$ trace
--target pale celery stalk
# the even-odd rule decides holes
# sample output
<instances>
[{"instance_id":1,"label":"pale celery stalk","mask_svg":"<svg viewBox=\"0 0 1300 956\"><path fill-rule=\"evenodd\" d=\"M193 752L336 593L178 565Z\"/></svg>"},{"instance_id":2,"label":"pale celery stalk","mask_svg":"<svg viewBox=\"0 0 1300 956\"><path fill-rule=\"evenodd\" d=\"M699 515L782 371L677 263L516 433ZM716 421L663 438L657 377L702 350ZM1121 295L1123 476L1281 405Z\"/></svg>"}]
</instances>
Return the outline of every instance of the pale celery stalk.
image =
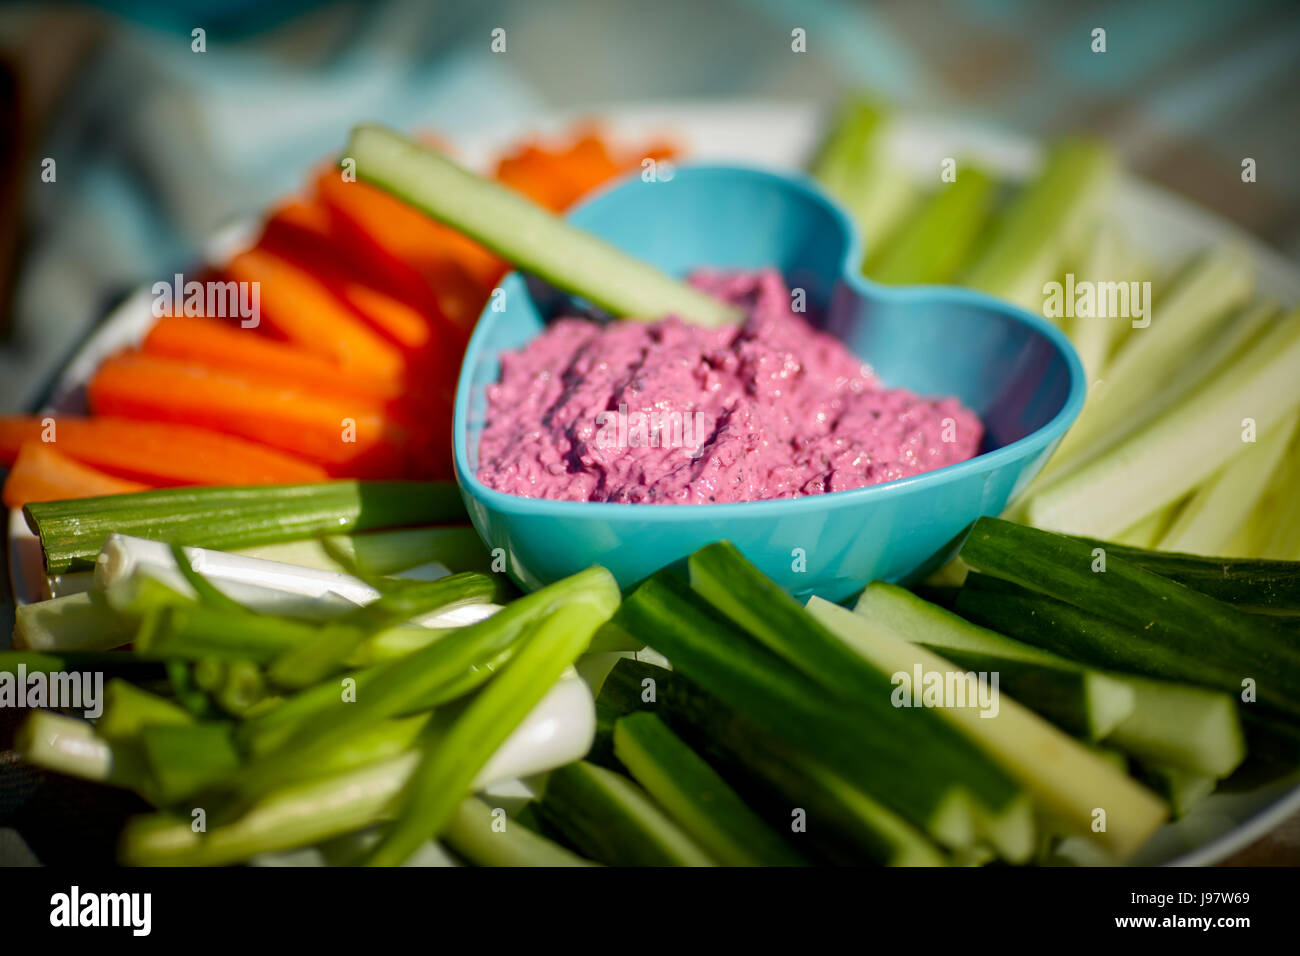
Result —
<instances>
[{"instance_id":1,"label":"pale celery stalk","mask_svg":"<svg viewBox=\"0 0 1300 956\"><path fill-rule=\"evenodd\" d=\"M890 121L889 113L880 105L866 98L857 97L850 100L842 107L812 168L813 175L846 210L857 226L868 252L887 247L894 233L916 202L919 191L906 172L888 161L885 148Z\"/></svg>"},{"instance_id":2,"label":"pale celery stalk","mask_svg":"<svg viewBox=\"0 0 1300 956\"><path fill-rule=\"evenodd\" d=\"M100 592L87 591L15 607L13 646L17 649L27 649L35 651L75 651L108 650L130 642L135 632L135 624L130 618L116 614Z\"/></svg>"},{"instance_id":3,"label":"pale celery stalk","mask_svg":"<svg viewBox=\"0 0 1300 956\"><path fill-rule=\"evenodd\" d=\"M1244 419L1253 418L1257 429L1267 432L1300 402L1300 312L1293 311L1247 351L1180 406L1036 494L1026 505L1030 524L1047 529L1105 538L1120 532L1165 505L1173 503L1207 479L1239 450Z\"/></svg>"},{"instance_id":4,"label":"pale celery stalk","mask_svg":"<svg viewBox=\"0 0 1300 956\"><path fill-rule=\"evenodd\" d=\"M325 538L307 538L298 540L231 549L231 553L241 556L293 565L306 568L343 574L356 574L356 569L340 562L327 547ZM329 537L349 537L343 535Z\"/></svg>"},{"instance_id":5,"label":"pale celery stalk","mask_svg":"<svg viewBox=\"0 0 1300 956\"><path fill-rule=\"evenodd\" d=\"M1300 486L1300 428L1293 436L1285 457L1275 472L1265 499L1252 522L1257 527L1255 539L1259 542L1256 557L1286 560L1300 560L1300 493L1296 493Z\"/></svg>"},{"instance_id":6,"label":"pale celery stalk","mask_svg":"<svg viewBox=\"0 0 1300 956\"><path fill-rule=\"evenodd\" d=\"M1116 543L1148 549L1155 548L1166 530L1180 513L1181 500L1159 508L1112 538Z\"/></svg>"},{"instance_id":7,"label":"pale celery stalk","mask_svg":"<svg viewBox=\"0 0 1300 956\"><path fill-rule=\"evenodd\" d=\"M430 527L327 536L322 543L325 550L353 573L368 578L390 575L436 561L454 571L490 571L492 560L473 526Z\"/></svg>"},{"instance_id":8,"label":"pale celery stalk","mask_svg":"<svg viewBox=\"0 0 1300 956\"><path fill-rule=\"evenodd\" d=\"M1069 469L1076 458L1094 453L1152 415L1151 400L1169 383L1179 380L1192 384L1183 368L1234 310L1248 301L1254 286L1254 267L1244 250L1234 245L1214 250L1190 264L1149 311L1150 327L1132 329L1120 351L1114 356L1100 385L1090 391L1086 409L1059 446L1047 473Z\"/></svg>"},{"instance_id":9,"label":"pale celery stalk","mask_svg":"<svg viewBox=\"0 0 1300 956\"><path fill-rule=\"evenodd\" d=\"M441 840L463 858L478 866L519 867L569 867L598 865L573 853L567 849L513 820L502 820L492 807L477 798L472 797L463 801L447 825Z\"/></svg>"},{"instance_id":10,"label":"pale celery stalk","mask_svg":"<svg viewBox=\"0 0 1300 956\"><path fill-rule=\"evenodd\" d=\"M1117 227L1109 223L1102 223L1090 238L1076 278L1083 281L1098 282L1140 280L1143 274L1133 268L1131 255ZM1071 337L1085 370L1089 384L1102 376L1115 342L1119 339L1122 329L1131 320L1112 316L1104 317L1095 316L1076 319L1071 329Z\"/></svg>"},{"instance_id":11,"label":"pale celery stalk","mask_svg":"<svg viewBox=\"0 0 1300 956\"><path fill-rule=\"evenodd\" d=\"M359 178L393 194L418 210L471 237L520 268L619 316L654 321L670 314L703 326L716 326L739 321L739 310L667 275L601 239L574 226L524 196L457 165L435 149L378 125L361 125L354 128L343 154L353 159Z\"/></svg>"},{"instance_id":12,"label":"pale celery stalk","mask_svg":"<svg viewBox=\"0 0 1300 956\"><path fill-rule=\"evenodd\" d=\"M986 222L992 207L996 184L990 175L977 167L961 167L954 182L941 184L906 223L868 258L864 270L869 277L879 282L892 285L937 284L949 282L963 265L976 238Z\"/></svg>"},{"instance_id":13,"label":"pale celery stalk","mask_svg":"<svg viewBox=\"0 0 1300 956\"><path fill-rule=\"evenodd\" d=\"M1159 550L1209 555L1220 554L1238 528L1246 522L1263 495L1284 456L1300 415L1294 413L1259 437L1255 443L1243 443L1242 449L1210 479L1200 487L1159 542Z\"/></svg>"},{"instance_id":14,"label":"pale celery stalk","mask_svg":"<svg viewBox=\"0 0 1300 956\"><path fill-rule=\"evenodd\" d=\"M1096 142L1065 140L1049 150L1040 174L1018 194L996 224L990 242L962 276L959 283L992 294L1041 314L1044 284L1054 278L1068 253L1079 247L1108 200L1119 167L1111 149Z\"/></svg>"}]
</instances>

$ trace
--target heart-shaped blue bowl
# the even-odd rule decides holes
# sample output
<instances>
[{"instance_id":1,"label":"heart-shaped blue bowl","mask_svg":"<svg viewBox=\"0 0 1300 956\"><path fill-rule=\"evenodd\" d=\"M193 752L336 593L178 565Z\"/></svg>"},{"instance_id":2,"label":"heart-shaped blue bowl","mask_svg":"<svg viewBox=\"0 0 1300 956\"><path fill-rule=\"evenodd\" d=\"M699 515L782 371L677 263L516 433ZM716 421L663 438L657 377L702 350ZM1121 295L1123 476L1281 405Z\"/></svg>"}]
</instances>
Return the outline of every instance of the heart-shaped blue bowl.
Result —
<instances>
[{"instance_id":1,"label":"heart-shaped blue bowl","mask_svg":"<svg viewBox=\"0 0 1300 956\"><path fill-rule=\"evenodd\" d=\"M723 537L796 596L843 600L874 579L905 581L927 572L948 557L964 529L979 515L996 514L1037 474L1081 409L1086 385L1078 357L1063 334L1044 320L983 294L951 287L886 288L861 277L862 246L850 219L808 179L728 166L684 166L668 182L623 181L571 211L569 221L675 276L699 267L779 269L791 286L805 289L810 313L874 369L885 384L932 396L956 396L979 415L987 429L980 455L968 461L891 483L794 499L708 505L623 504L555 501L507 495L488 488L476 478L488 386L498 381L500 353L520 349L542 330L547 319L519 272L505 278L503 311L484 310L470 342L458 382L453 437L456 472L472 521L489 548L503 550L511 577L529 591L598 563L607 567L625 587Z\"/></svg>"}]
</instances>

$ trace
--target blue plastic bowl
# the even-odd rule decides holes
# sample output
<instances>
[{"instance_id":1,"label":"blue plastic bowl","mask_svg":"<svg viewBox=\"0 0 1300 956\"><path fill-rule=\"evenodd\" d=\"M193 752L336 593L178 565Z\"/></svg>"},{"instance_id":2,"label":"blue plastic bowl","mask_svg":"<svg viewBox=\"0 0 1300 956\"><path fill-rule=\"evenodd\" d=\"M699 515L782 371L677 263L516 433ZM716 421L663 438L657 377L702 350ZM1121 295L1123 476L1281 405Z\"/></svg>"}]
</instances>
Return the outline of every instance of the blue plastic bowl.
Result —
<instances>
[{"instance_id":1,"label":"blue plastic bowl","mask_svg":"<svg viewBox=\"0 0 1300 956\"><path fill-rule=\"evenodd\" d=\"M625 181L573 210L570 221L674 275L699 267L778 268L792 286L806 289L810 312L872 367L887 385L935 396L955 395L980 416L987 430L981 453L972 460L882 485L795 499L716 505L665 505L568 502L525 498L493 491L476 478L488 386L499 379L499 354L521 348L542 330L546 318L517 272L505 278L504 311L485 310L471 339L458 383L453 438L457 476L473 523L489 548L503 549L510 575L529 591L598 563L607 567L624 587L716 540L728 538L761 569L797 596L843 600L874 579L905 581L927 572L949 556L965 528L979 515L996 514L1037 474L1079 412L1085 396L1084 374L1076 353L1060 331L1038 317L982 294L950 287L889 288L861 277L862 246L848 217L807 179L738 167L685 166L668 182Z\"/></svg>"}]
</instances>

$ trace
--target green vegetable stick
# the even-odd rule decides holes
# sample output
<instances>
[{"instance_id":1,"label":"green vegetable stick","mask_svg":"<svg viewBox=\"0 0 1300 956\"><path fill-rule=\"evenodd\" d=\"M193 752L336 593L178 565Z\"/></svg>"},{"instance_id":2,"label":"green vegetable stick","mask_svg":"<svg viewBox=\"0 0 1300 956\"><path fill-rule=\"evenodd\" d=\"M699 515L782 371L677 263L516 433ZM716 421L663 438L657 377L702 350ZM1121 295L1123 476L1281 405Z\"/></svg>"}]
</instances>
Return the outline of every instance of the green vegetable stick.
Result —
<instances>
[{"instance_id":1,"label":"green vegetable stick","mask_svg":"<svg viewBox=\"0 0 1300 956\"><path fill-rule=\"evenodd\" d=\"M996 183L988 174L976 167L962 167L954 182L941 184L924 202L921 208L891 236L890 240L868 256L864 271L872 280L891 285L939 284L949 282L963 264L978 234L985 224L992 207Z\"/></svg>"},{"instance_id":2,"label":"green vegetable stick","mask_svg":"<svg viewBox=\"0 0 1300 956\"><path fill-rule=\"evenodd\" d=\"M608 243L573 226L527 198L462 168L436 150L378 125L362 125L354 128L344 153L355 161L358 177L393 194L415 208L473 238L517 266L622 317L654 321L671 314L699 325L716 326L741 320L738 310L666 275Z\"/></svg>"},{"instance_id":3,"label":"green vegetable stick","mask_svg":"<svg viewBox=\"0 0 1300 956\"><path fill-rule=\"evenodd\" d=\"M959 283L1000 297L1040 314L1043 304L1043 284L1054 278L1066 255L1081 243L1106 202L1119 169L1115 155L1108 147L1094 142L1066 140L1051 149L1037 178L1017 195L995 226L990 242L960 279Z\"/></svg>"},{"instance_id":4,"label":"green vegetable stick","mask_svg":"<svg viewBox=\"0 0 1300 956\"><path fill-rule=\"evenodd\" d=\"M112 532L216 549L235 548L293 540L313 535L465 520L464 503L454 482L348 481L292 485L185 487L65 501L31 503L23 509L29 527L40 536L48 575L92 568L106 537Z\"/></svg>"}]
</instances>

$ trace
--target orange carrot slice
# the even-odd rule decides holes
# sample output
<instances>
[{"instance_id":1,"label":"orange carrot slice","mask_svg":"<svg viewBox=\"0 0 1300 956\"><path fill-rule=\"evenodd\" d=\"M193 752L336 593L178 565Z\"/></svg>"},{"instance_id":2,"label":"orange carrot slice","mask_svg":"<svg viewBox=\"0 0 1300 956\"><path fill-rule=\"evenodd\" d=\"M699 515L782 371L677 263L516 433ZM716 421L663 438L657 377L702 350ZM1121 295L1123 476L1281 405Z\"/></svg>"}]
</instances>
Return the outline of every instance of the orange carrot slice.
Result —
<instances>
[{"instance_id":1,"label":"orange carrot slice","mask_svg":"<svg viewBox=\"0 0 1300 956\"><path fill-rule=\"evenodd\" d=\"M355 477L403 477L406 461L404 447L411 439L410 428L402 424L399 411L370 399L288 387L269 377L246 371L219 370L199 364L139 353L122 353L103 362L89 384L90 405L96 414L189 424L259 442L321 465L332 475Z\"/></svg>"},{"instance_id":2,"label":"orange carrot slice","mask_svg":"<svg viewBox=\"0 0 1300 956\"><path fill-rule=\"evenodd\" d=\"M4 485L3 502L7 508L18 509L30 502L50 501L126 493L147 490L151 485L117 478L79 462L63 454L51 444L35 441L22 444Z\"/></svg>"},{"instance_id":3,"label":"orange carrot slice","mask_svg":"<svg viewBox=\"0 0 1300 956\"><path fill-rule=\"evenodd\" d=\"M345 370L332 360L285 342L274 340L251 329L245 329L221 320L201 317L168 316L159 319L146 336L141 346L145 353L209 365L217 369L244 370L272 377L286 385L368 396L378 399L395 399L403 393L403 384L400 380L375 376L353 370Z\"/></svg>"},{"instance_id":4,"label":"orange carrot slice","mask_svg":"<svg viewBox=\"0 0 1300 956\"><path fill-rule=\"evenodd\" d=\"M0 416L0 463L13 464L23 443L53 441L62 454L117 476L158 485L298 483L323 480L328 476L322 468L271 448L208 430L180 425L105 417L52 416Z\"/></svg>"},{"instance_id":5,"label":"orange carrot slice","mask_svg":"<svg viewBox=\"0 0 1300 956\"><path fill-rule=\"evenodd\" d=\"M368 327L315 276L284 258L261 249L252 249L236 255L227 265L226 272L236 281L260 282L260 309L264 323L289 340L308 350L329 357L345 368L384 378L400 378L405 368L400 350Z\"/></svg>"}]
</instances>

